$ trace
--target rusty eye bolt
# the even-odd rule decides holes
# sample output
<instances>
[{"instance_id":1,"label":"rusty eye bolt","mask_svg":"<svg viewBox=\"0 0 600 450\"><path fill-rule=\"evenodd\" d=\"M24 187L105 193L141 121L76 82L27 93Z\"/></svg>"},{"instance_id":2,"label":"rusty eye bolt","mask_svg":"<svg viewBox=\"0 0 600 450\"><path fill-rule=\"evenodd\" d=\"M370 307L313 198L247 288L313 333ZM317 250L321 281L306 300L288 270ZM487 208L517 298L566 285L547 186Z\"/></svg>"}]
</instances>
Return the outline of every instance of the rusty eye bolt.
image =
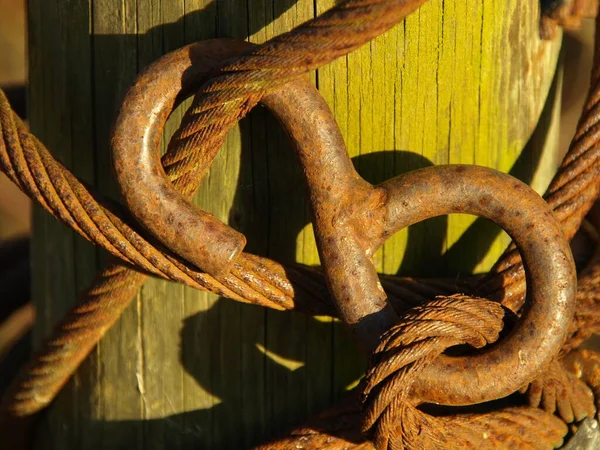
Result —
<instances>
[{"instance_id":1,"label":"rusty eye bolt","mask_svg":"<svg viewBox=\"0 0 600 450\"><path fill-rule=\"evenodd\" d=\"M439 215L465 213L482 216L501 226L515 241L523 257L528 287L528 307L513 331L502 341L474 356L458 357L441 356L426 370L416 384L417 395L424 401L450 405L464 405L483 402L509 395L536 377L558 352L566 337L567 327L572 319L576 287L576 273L569 246L556 219L543 199L527 186L509 175L484 167L457 165L432 167L412 172L373 186L360 177L353 167L339 129L325 101L305 79L299 79L268 94L261 101L278 119L290 137L305 173L320 257L325 270L330 291L342 318L366 352L373 351L380 336L398 320L388 303L372 261L373 254L392 234L410 225ZM245 244L245 237L206 212L200 210L174 190L160 163L160 131L169 113L165 111L147 114L162 89L143 75L127 97L116 124L113 140L113 158L124 198L138 220L168 247L213 275L224 274ZM180 61L162 83L172 77L173 83L183 83L183 92L191 91L192 79L184 74L194 67L188 56L195 52L193 44L172 55ZM214 45L226 52L248 48L248 44L230 40L217 40ZM201 172L209 169L212 157L204 157L205 166L197 168Z\"/></svg>"}]
</instances>

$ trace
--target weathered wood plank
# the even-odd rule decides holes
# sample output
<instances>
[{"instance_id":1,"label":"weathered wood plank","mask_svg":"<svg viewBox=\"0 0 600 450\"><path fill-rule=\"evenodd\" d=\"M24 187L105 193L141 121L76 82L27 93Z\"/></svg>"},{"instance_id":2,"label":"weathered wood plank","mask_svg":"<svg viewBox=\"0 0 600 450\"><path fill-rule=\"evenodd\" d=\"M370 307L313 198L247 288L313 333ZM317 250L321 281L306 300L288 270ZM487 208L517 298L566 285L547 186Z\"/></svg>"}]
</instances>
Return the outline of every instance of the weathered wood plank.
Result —
<instances>
[{"instance_id":1,"label":"weathered wood plank","mask_svg":"<svg viewBox=\"0 0 600 450\"><path fill-rule=\"evenodd\" d=\"M338 322L262 310L154 279L145 286L115 328L111 330L54 405L44 422L38 448L170 448L245 448L295 423L339 397L359 377L363 361ZM534 137L530 140L553 77L560 43L542 43L536 37L537 1L432 0L405 22L356 52L320 70L313 79L332 108L358 170L373 183L428 164L475 163L511 171L520 154L521 176L542 190L555 164L549 131L556 130L558 96L554 96ZM330 8L335 0L71 0L62 3L30 0L31 120L33 130L65 164L109 195L117 195L110 168L108 133L119 102L137 72L160 55L183 44L217 36L237 37L260 43ZM318 263L301 176L285 137L271 116L258 109L233 130L195 199L198 204L249 235L248 250L287 262ZM486 269L507 242L471 218L461 217L439 218L396 235L375 257L379 269L387 273L444 274ZM38 210L34 221L35 296L40 312L35 338L44 337L104 258ZM179 109L168 122L164 137L171 136L183 112Z\"/></svg>"}]
</instances>

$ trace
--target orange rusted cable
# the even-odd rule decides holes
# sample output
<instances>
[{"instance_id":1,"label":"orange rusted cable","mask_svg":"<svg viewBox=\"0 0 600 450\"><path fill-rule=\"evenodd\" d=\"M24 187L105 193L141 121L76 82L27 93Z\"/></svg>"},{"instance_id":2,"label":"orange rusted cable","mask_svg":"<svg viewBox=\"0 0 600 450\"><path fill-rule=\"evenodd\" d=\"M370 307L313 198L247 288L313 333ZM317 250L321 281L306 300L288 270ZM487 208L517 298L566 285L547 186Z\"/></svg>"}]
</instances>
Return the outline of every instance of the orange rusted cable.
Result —
<instances>
[{"instance_id":1,"label":"orange rusted cable","mask_svg":"<svg viewBox=\"0 0 600 450\"><path fill-rule=\"evenodd\" d=\"M308 289L294 284L290 280L314 280L314 273L300 269L286 269L272 261L247 254L234 261L230 275L216 278L207 275L157 246L134 226L130 226L131 220L120 208L95 196L53 159L41 144L29 134L4 103L4 98L0 94L0 166L24 190L54 214L89 239L101 245L126 262L134 264L144 271L176 280L198 288L207 289L235 299L282 309L293 307L297 289ZM219 137L239 116L238 108L245 113L267 90L281 85L289 79L290 58L297 63L298 71L290 74L294 77L351 50L386 29L424 1L351 0L303 27L273 40L223 68L221 74L202 88L205 97L196 101L163 162L178 186L188 195L194 186L200 154L194 144L200 139L209 152L218 151ZM572 202L573 187L582 186L596 198L597 190L589 189L589 183L597 183L596 162L578 157L593 169L580 171L569 169L570 179L557 187L557 191L565 194L557 197L574 215L564 217L567 227L578 225L591 201L587 196ZM117 292L119 283L105 283L119 273L132 283L130 288L134 293L143 277L138 282L129 270L116 267L105 272L100 279L108 288L96 292L108 306L109 295ZM96 324L89 327L103 330L118 318L118 310L111 317L93 313L95 309L89 305L80 309L82 320L97 320ZM346 32L357 17L364 17L364 34L357 36L341 36L331 40L331 33ZM587 156L592 156L597 136L587 130L586 139L593 144ZM305 48L304 60L297 54L286 59L286 51ZM260 71L259 63L275 61L270 73ZM325 298L308 308L331 309ZM101 336L102 332L93 331L92 343ZM119 304L127 304L126 294L119 298ZM410 283L402 287L411 293ZM318 291L322 284L319 280L316 285ZM403 286L394 281L389 285ZM62 329L68 328L69 318ZM89 295L94 297L94 288Z\"/></svg>"}]
</instances>

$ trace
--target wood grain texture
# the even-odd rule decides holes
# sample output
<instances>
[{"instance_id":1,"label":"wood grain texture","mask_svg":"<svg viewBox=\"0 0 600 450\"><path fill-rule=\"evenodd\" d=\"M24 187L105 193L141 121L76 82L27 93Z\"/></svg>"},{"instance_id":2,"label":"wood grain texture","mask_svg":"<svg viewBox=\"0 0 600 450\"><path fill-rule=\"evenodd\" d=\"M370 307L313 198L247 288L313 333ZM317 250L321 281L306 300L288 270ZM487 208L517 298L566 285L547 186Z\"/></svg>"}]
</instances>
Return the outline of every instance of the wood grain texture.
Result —
<instances>
[{"instance_id":1,"label":"wood grain texture","mask_svg":"<svg viewBox=\"0 0 600 450\"><path fill-rule=\"evenodd\" d=\"M67 386L44 419L37 449L132 449L245 448L283 430L334 401L361 375L363 361L337 321L267 311L153 279L144 287L130 307ZM509 171L542 190L553 172L561 76L554 77L560 43L538 41L536 0L433 0L382 37L312 75L335 114L357 168L366 179L376 183L402 172L431 164L476 163ZM186 43L217 36L237 37L260 43L291 28L332 6L334 0L30 0L31 123L33 130L67 167L109 195L118 196L110 166L108 135L118 104L138 71L159 56ZM285 137L273 119L259 108L234 129L196 197L196 203L248 235L248 250L287 262L318 263L301 176ZM376 255L377 266L383 272L440 275L487 269L507 241L483 221L457 217L435 219L398 234ZM35 296L39 310L36 339L44 337L105 259L99 252L36 209L34 231ZM183 112L175 112L165 131L166 139L174 131Z\"/></svg>"}]
</instances>

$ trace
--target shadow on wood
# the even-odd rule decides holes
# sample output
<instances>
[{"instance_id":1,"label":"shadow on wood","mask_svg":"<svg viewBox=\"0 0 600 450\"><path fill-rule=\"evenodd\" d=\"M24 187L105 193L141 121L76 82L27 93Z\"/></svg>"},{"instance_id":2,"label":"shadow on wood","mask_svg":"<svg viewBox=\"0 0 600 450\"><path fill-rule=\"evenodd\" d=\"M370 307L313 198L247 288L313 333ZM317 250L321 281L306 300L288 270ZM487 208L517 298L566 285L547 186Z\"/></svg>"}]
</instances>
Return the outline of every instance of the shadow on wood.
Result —
<instances>
[{"instance_id":1,"label":"shadow on wood","mask_svg":"<svg viewBox=\"0 0 600 450\"><path fill-rule=\"evenodd\" d=\"M360 374L364 363L340 324L291 313L277 313L196 292L152 279L57 399L43 421L37 448L77 449L81 448L210 449L246 448L295 425L340 398L347 386ZM91 16L88 1L74 1L69 8L55 8L42 0L32 0L32 101L31 121L33 129L66 166L110 196L119 197L112 175L108 142L110 129L121 99L139 71L164 53L201 38L232 37L262 41L317 13L313 5L327 2L219 0L211 2L198 11L170 10L190 2L162 2L95 0ZM195 199L199 204L248 236L248 251L288 263L312 257L314 250L306 229L309 219L302 173L282 131L263 109L256 109L234 129ZM431 122L430 112L443 120L458 119L440 135L440 149L430 142L431 129L409 128L409 117L397 131L412 135L384 145L377 136L367 143L369 153L352 159L363 176L373 183L405 171L451 160L451 145L464 142L453 130L472 125L471 117L457 115L456 110L434 111L431 104L450 104L455 91L471 97L460 108L477 107L481 90L473 91L461 72L456 86L449 88L455 72L439 73L447 84L444 99L414 89L406 95L408 106L421 102L413 121ZM51 262L39 270L34 296L44 316L36 330L36 339L45 335L90 280L104 258L90 246L38 211L33 252L35 262ZM427 275L455 274L475 265L498 232L474 225L471 231L481 248L475 251L470 237L455 248L465 269L444 258L449 220L443 217L410 228L401 273ZM408 39L396 55L413 54L407 64L418 65L417 53L437 45L433 37L442 37L442 14L434 27L425 26L421 43ZM319 74L320 87L340 81L344 91L351 78L364 79L371 73L365 61L365 74L361 65L352 66L338 78ZM470 15L448 11L443 20L463 20L463 29L449 22L446 29L470 33ZM531 144L522 159L528 163L523 179L530 180L540 156ZM342 128L355 150L361 130L347 118ZM379 53L354 55L371 63L390 42L379 40L372 45ZM527 27L519 19L506 25L519 40L526 34ZM402 149L404 141L411 148L440 152L439 161ZM371 114L370 101L382 92L373 88L364 98L364 114ZM168 124L165 139L173 132L183 112L177 110ZM470 53L455 59L451 52L443 54L445 61L470 61ZM422 71L425 85L436 78L428 65ZM472 127L464 141L469 146L478 131ZM399 79L401 70L394 65L390 72ZM440 5L432 5L428 12L438 14ZM473 33L481 37L483 28L481 23ZM490 94L497 86L490 84L483 89ZM420 17L412 17L413 34ZM545 136L544 121L536 132ZM517 69L510 75L516 79L522 74ZM395 90L393 78L386 89ZM467 14L484 16L467 8ZM487 121L497 118L490 112Z\"/></svg>"}]
</instances>

